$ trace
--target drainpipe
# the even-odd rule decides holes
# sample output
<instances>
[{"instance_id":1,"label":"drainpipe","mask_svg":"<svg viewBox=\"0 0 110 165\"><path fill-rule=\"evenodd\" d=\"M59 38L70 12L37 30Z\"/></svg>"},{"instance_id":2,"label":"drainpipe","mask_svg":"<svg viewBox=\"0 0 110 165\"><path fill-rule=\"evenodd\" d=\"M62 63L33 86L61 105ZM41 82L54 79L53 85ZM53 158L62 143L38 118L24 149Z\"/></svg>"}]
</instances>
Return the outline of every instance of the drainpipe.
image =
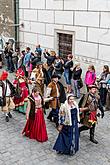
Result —
<instances>
[{"instance_id":1,"label":"drainpipe","mask_svg":"<svg viewBox=\"0 0 110 165\"><path fill-rule=\"evenodd\" d=\"M19 47L19 5L19 0L14 0L14 10L15 18L14 16L15 20L15 24L17 24L18 26L15 26L15 47Z\"/></svg>"}]
</instances>

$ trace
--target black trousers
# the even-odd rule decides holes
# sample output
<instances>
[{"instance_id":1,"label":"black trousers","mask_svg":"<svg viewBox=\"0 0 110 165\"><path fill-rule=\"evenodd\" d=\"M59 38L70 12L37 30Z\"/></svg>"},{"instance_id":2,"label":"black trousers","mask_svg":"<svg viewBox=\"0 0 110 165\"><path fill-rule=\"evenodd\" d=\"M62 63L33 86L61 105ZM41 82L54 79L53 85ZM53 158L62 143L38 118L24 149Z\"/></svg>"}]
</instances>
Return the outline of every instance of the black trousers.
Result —
<instances>
[{"instance_id":1,"label":"black trousers","mask_svg":"<svg viewBox=\"0 0 110 165\"><path fill-rule=\"evenodd\" d=\"M80 131L81 133L82 131L90 129L90 138L94 138L95 128L96 124L92 124L94 125L90 128L86 126L83 126L79 127L79 133L80 135Z\"/></svg>"},{"instance_id":2,"label":"black trousers","mask_svg":"<svg viewBox=\"0 0 110 165\"><path fill-rule=\"evenodd\" d=\"M106 102L107 90L107 89L102 87L99 89L99 93L102 105L105 106Z\"/></svg>"},{"instance_id":3,"label":"black trousers","mask_svg":"<svg viewBox=\"0 0 110 165\"><path fill-rule=\"evenodd\" d=\"M26 78L28 78L28 71L26 71L26 67L24 65L22 68L25 74Z\"/></svg>"}]
</instances>

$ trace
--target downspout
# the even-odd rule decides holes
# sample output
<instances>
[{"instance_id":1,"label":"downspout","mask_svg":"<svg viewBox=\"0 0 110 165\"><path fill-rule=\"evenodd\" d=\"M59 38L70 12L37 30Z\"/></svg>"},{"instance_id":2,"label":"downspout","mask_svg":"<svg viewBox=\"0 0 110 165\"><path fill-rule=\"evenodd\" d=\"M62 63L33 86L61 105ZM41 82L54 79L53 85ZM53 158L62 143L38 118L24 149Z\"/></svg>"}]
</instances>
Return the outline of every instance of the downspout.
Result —
<instances>
[{"instance_id":1,"label":"downspout","mask_svg":"<svg viewBox=\"0 0 110 165\"><path fill-rule=\"evenodd\" d=\"M14 8L15 20L15 24L19 25L19 0L14 0ZM19 47L19 26L15 26L15 48L18 47Z\"/></svg>"}]
</instances>

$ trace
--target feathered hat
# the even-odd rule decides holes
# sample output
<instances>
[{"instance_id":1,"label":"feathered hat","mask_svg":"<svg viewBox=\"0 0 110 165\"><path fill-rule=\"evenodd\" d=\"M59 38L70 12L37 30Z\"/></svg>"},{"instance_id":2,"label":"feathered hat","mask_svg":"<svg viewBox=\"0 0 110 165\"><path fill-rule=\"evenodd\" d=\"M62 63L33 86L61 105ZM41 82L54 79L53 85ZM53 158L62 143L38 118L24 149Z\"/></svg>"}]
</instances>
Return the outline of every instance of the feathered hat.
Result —
<instances>
[{"instance_id":1,"label":"feathered hat","mask_svg":"<svg viewBox=\"0 0 110 165\"><path fill-rule=\"evenodd\" d=\"M8 76L8 72L4 71L1 73L0 80L6 80Z\"/></svg>"},{"instance_id":2,"label":"feathered hat","mask_svg":"<svg viewBox=\"0 0 110 165\"><path fill-rule=\"evenodd\" d=\"M24 77L25 75L23 70L21 69L23 68L19 68L16 72L16 77Z\"/></svg>"}]
</instances>

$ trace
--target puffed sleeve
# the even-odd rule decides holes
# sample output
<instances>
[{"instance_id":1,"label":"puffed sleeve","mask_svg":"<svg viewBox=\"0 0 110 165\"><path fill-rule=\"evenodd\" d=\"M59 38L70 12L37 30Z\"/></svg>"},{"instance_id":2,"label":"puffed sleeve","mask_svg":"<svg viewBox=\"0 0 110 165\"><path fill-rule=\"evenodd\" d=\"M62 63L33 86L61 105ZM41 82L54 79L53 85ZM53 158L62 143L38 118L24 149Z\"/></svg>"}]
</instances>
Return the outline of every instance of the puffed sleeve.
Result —
<instances>
[{"instance_id":1,"label":"puffed sleeve","mask_svg":"<svg viewBox=\"0 0 110 165\"><path fill-rule=\"evenodd\" d=\"M30 100L28 98L28 103L26 111L26 118L28 119L29 118L30 108Z\"/></svg>"},{"instance_id":2,"label":"puffed sleeve","mask_svg":"<svg viewBox=\"0 0 110 165\"><path fill-rule=\"evenodd\" d=\"M47 87L46 93L46 97L50 97L51 92L52 88L52 83L50 83Z\"/></svg>"},{"instance_id":3,"label":"puffed sleeve","mask_svg":"<svg viewBox=\"0 0 110 165\"><path fill-rule=\"evenodd\" d=\"M16 87L18 83L18 80L16 79L13 81L13 85Z\"/></svg>"}]
</instances>

